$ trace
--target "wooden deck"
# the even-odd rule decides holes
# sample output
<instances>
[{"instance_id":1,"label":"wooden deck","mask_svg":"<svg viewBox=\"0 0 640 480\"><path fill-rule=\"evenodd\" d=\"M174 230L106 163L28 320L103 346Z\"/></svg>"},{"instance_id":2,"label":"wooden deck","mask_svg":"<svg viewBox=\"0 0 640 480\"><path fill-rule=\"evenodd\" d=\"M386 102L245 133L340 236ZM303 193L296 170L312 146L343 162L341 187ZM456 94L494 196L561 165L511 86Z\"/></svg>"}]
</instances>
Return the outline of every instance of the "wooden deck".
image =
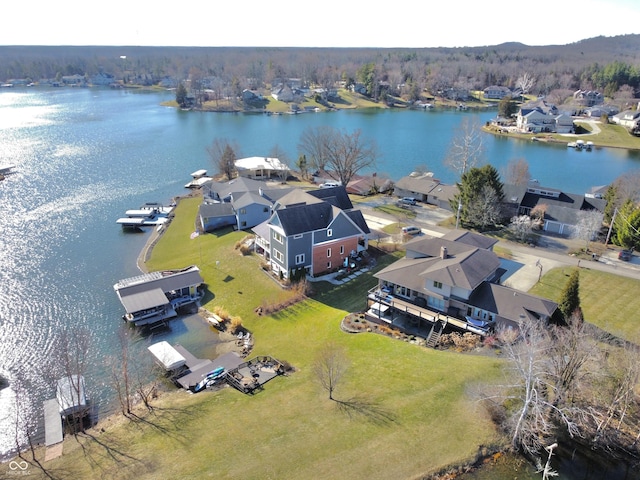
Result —
<instances>
[{"instance_id":1,"label":"wooden deck","mask_svg":"<svg viewBox=\"0 0 640 480\"><path fill-rule=\"evenodd\" d=\"M62 421L57 400L55 399L50 399L43 402L44 410L45 432L45 445L48 447L58 443L62 442L63 438Z\"/></svg>"},{"instance_id":2,"label":"wooden deck","mask_svg":"<svg viewBox=\"0 0 640 480\"><path fill-rule=\"evenodd\" d=\"M376 288L369 291L368 299L369 303L377 303L391 307L397 312L407 314L430 323L430 324L441 323L443 327L450 326L460 330L469 331L483 336L487 336L487 332L472 325L465 321L425 307L421 307L408 301L386 294L382 293Z\"/></svg>"},{"instance_id":3,"label":"wooden deck","mask_svg":"<svg viewBox=\"0 0 640 480\"><path fill-rule=\"evenodd\" d=\"M187 370L180 377L176 378L177 383L183 388L188 390L194 388L210 372L216 368L221 366L228 372L238 367L244 361L236 352L230 352L222 355L214 360L202 359L197 358L180 345L173 346L186 360Z\"/></svg>"}]
</instances>

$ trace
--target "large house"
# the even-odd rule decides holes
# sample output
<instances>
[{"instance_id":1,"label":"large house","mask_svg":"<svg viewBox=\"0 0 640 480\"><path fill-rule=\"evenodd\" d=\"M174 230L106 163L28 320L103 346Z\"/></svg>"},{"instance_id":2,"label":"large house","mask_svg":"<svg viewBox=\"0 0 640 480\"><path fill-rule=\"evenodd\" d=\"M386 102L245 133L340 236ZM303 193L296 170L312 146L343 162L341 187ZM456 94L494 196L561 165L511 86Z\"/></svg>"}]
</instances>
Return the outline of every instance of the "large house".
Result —
<instances>
[{"instance_id":1,"label":"large house","mask_svg":"<svg viewBox=\"0 0 640 480\"><path fill-rule=\"evenodd\" d=\"M501 285L501 278L505 271L501 266L501 261L492 250L496 241L478 234L454 230L439 238L418 238L406 243L406 256L375 274L379 284L370 291L367 298L368 306L367 314L392 324L400 324L400 318L408 319L414 325L431 328L428 343L434 346L441 332L447 327L487 335L493 327L516 328L525 319L548 321L557 309L557 303Z\"/></svg>"},{"instance_id":2,"label":"large house","mask_svg":"<svg viewBox=\"0 0 640 480\"><path fill-rule=\"evenodd\" d=\"M231 225L238 230L249 229L267 220L271 215L273 202L293 189L289 187L269 187L267 183L243 177L239 177L227 182L219 182L209 181L203 185L203 202L200 207L198 217L199 228L203 231L208 232Z\"/></svg>"},{"instance_id":3,"label":"large house","mask_svg":"<svg viewBox=\"0 0 640 480\"><path fill-rule=\"evenodd\" d=\"M352 258L368 248L368 238L370 231L360 210L353 210L353 206L343 186L310 191L294 190L285 195L274 203L272 215L268 220L253 228L256 238L257 251L265 257L274 272L284 278L305 274L317 276L332 272L349 265Z\"/></svg>"},{"instance_id":4,"label":"large house","mask_svg":"<svg viewBox=\"0 0 640 480\"><path fill-rule=\"evenodd\" d=\"M508 87L502 86L498 86L494 85L488 87L483 90L483 94L484 98L491 99L502 99L508 96L512 96L512 91Z\"/></svg>"},{"instance_id":5,"label":"large house","mask_svg":"<svg viewBox=\"0 0 640 480\"><path fill-rule=\"evenodd\" d=\"M529 215L536 207L540 207L544 213L542 229L547 232L567 236L571 235L579 221L581 211L596 210L603 213L607 201L594 195L586 195L566 193L556 189L543 187L533 183L528 185L504 185L504 201L512 210L513 215Z\"/></svg>"},{"instance_id":6,"label":"large house","mask_svg":"<svg viewBox=\"0 0 640 480\"><path fill-rule=\"evenodd\" d=\"M611 122L618 125L622 126L632 131L636 130L640 122L640 109L638 110L626 110L619 113L611 117Z\"/></svg>"},{"instance_id":7,"label":"large house","mask_svg":"<svg viewBox=\"0 0 640 480\"><path fill-rule=\"evenodd\" d=\"M277 158L261 157L249 157L235 160L234 164L239 176L258 180L265 179L269 179L275 176L279 176L281 180L285 180L289 172L289 167Z\"/></svg>"},{"instance_id":8,"label":"large house","mask_svg":"<svg viewBox=\"0 0 640 480\"><path fill-rule=\"evenodd\" d=\"M604 103L604 95L598 91L586 90L577 90L573 95L574 100L580 105L590 107Z\"/></svg>"},{"instance_id":9,"label":"large house","mask_svg":"<svg viewBox=\"0 0 640 480\"><path fill-rule=\"evenodd\" d=\"M516 117L516 126L518 131L524 133L574 133L574 128L573 118L570 115L562 114L545 113L536 108L521 108Z\"/></svg>"}]
</instances>

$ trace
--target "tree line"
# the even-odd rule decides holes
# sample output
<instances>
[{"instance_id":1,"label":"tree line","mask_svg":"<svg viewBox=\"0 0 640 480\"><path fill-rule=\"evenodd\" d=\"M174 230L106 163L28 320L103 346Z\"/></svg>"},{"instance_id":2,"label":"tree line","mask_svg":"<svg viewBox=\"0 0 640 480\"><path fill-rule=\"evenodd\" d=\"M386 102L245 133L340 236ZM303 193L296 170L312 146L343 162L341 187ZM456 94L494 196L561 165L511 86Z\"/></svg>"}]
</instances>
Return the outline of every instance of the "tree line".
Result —
<instances>
[{"instance_id":1,"label":"tree line","mask_svg":"<svg viewBox=\"0 0 640 480\"><path fill-rule=\"evenodd\" d=\"M415 99L425 90L433 94L450 87L477 91L493 84L515 88L523 72L535 72L536 81L531 93L547 95L556 90L599 89L609 96L625 85L635 93L640 86L640 35L624 35L613 37L597 37L566 45L544 46L530 46L514 43L483 47L403 49L339 48L145 47L49 47L9 46L0 47L0 80L29 79L36 81L61 75L108 73L127 83L153 84L165 77L198 83L207 78L219 89L237 90L266 87L283 78L299 78L303 83L323 86L354 82L362 82L368 95L376 100L384 97L386 89L398 90L405 98Z\"/></svg>"}]
</instances>

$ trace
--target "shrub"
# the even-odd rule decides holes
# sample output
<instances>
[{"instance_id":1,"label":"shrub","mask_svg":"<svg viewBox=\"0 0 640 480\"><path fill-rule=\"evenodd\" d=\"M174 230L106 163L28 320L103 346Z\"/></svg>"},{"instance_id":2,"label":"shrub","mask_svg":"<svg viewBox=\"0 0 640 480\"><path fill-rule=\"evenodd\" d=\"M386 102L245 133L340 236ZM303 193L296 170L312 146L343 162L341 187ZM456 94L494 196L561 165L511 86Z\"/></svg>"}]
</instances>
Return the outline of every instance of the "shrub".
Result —
<instances>
[{"instance_id":1,"label":"shrub","mask_svg":"<svg viewBox=\"0 0 640 480\"><path fill-rule=\"evenodd\" d=\"M230 319L230 315L229 314L222 306L217 305L213 307L213 313L225 321Z\"/></svg>"},{"instance_id":2,"label":"shrub","mask_svg":"<svg viewBox=\"0 0 640 480\"><path fill-rule=\"evenodd\" d=\"M230 319L230 323L229 328L230 332L234 334L237 333L242 326L242 321L241 317L237 316L235 316Z\"/></svg>"}]
</instances>

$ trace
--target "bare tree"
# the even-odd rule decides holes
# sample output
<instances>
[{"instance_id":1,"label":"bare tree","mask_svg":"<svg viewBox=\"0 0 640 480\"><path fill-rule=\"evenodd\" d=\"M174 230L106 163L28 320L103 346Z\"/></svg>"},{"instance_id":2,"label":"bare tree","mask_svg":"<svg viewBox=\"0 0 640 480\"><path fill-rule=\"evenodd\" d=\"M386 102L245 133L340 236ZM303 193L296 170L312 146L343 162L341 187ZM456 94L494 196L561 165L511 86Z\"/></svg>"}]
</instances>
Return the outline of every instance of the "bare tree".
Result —
<instances>
[{"instance_id":1,"label":"bare tree","mask_svg":"<svg viewBox=\"0 0 640 480\"><path fill-rule=\"evenodd\" d=\"M278 159L282 168L277 170L278 171L278 175L283 183L287 181L291 168L290 166L291 162L289 157L286 152L282 149L276 144L271 148L269 155L270 158Z\"/></svg>"},{"instance_id":2,"label":"bare tree","mask_svg":"<svg viewBox=\"0 0 640 480\"><path fill-rule=\"evenodd\" d=\"M208 154L212 162L217 169L219 173L225 175L228 180L234 179L236 173L235 164L239 154L239 148L228 140L220 138L216 138L211 145L206 148Z\"/></svg>"},{"instance_id":3,"label":"bare tree","mask_svg":"<svg viewBox=\"0 0 640 480\"><path fill-rule=\"evenodd\" d=\"M501 219L501 202L496 190L489 185L483 185L481 194L468 203L467 209L467 220L484 229L490 226L497 225Z\"/></svg>"},{"instance_id":4,"label":"bare tree","mask_svg":"<svg viewBox=\"0 0 640 480\"><path fill-rule=\"evenodd\" d=\"M332 128L328 126L322 126L314 128L308 127L302 133L298 147L305 155L309 159L310 165L319 170L325 170L326 165L328 162L328 154L326 151L326 147L329 142L332 135Z\"/></svg>"},{"instance_id":5,"label":"bare tree","mask_svg":"<svg viewBox=\"0 0 640 480\"><path fill-rule=\"evenodd\" d=\"M535 78L530 74L528 72L524 72L521 76L518 77L515 84L516 88L522 89L523 96L529 93L535 82Z\"/></svg>"},{"instance_id":6,"label":"bare tree","mask_svg":"<svg viewBox=\"0 0 640 480\"><path fill-rule=\"evenodd\" d=\"M340 382L347 369L348 363L344 349L333 343L326 343L320 350L317 355L316 359L313 364L313 370L317 379L325 390L328 392L330 400L334 400L333 393Z\"/></svg>"},{"instance_id":7,"label":"bare tree","mask_svg":"<svg viewBox=\"0 0 640 480\"><path fill-rule=\"evenodd\" d=\"M505 183L512 185L527 185L531 179L528 162L523 158L515 160L510 160L506 166L504 175Z\"/></svg>"},{"instance_id":8,"label":"bare tree","mask_svg":"<svg viewBox=\"0 0 640 480\"><path fill-rule=\"evenodd\" d=\"M89 412L89 405L83 402L86 394L84 378L88 370L90 361L91 333L88 328L80 326L71 326L60 333L54 342L56 355L53 367L60 383L62 397L57 400L72 403L77 403L77 405L68 405L74 409L66 416L67 426L74 435L84 431L84 421Z\"/></svg>"},{"instance_id":9,"label":"bare tree","mask_svg":"<svg viewBox=\"0 0 640 480\"><path fill-rule=\"evenodd\" d=\"M335 179L340 181L345 187L356 173L361 170L374 165L378 155L376 144L372 141L363 140L360 129L350 134L328 126L324 126L313 129L308 129L303 132L299 146L302 151L311 158L314 165L319 169L324 170Z\"/></svg>"},{"instance_id":10,"label":"bare tree","mask_svg":"<svg viewBox=\"0 0 640 480\"><path fill-rule=\"evenodd\" d=\"M472 123L469 119L465 119L461 123L459 128L453 136L449 149L444 161L445 165L457 173L461 176L471 168L477 166L483 157L484 153L484 147L481 129L478 124Z\"/></svg>"},{"instance_id":11,"label":"bare tree","mask_svg":"<svg viewBox=\"0 0 640 480\"><path fill-rule=\"evenodd\" d=\"M527 215L519 215L511 218L509 227L521 242L525 242L536 225L539 225L539 221Z\"/></svg>"},{"instance_id":12,"label":"bare tree","mask_svg":"<svg viewBox=\"0 0 640 480\"><path fill-rule=\"evenodd\" d=\"M553 370L549 364L548 354L554 345L554 339L546 325L539 321L525 318L520 324L518 330L504 329L498 332L509 365L506 371L508 375L508 382L501 386L502 391L497 396L506 408L506 426L509 432L512 446L533 457L537 456L552 437L558 424L563 425L570 436L579 434L578 427L571 414L571 409L563 405L555 403Z\"/></svg>"},{"instance_id":13,"label":"bare tree","mask_svg":"<svg viewBox=\"0 0 640 480\"><path fill-rule=\"evenodd\" d=\"M597 235L603 227L604 214L594 209L592 210L582 210L577 212L578 218L578 223L574 226L573 237L585 241L585 248L588 249L591 241L594 240Z\"/></svg>"},{"instance_id":14,"label":"bare tree","mask_svg":"<svg viewBox=\"0 0 640 480\"><path fill-rule=\"evenodd\" d=\"M116 338L117 343L115 351L120 352L118 356L110 357L107 362L107 366L110 371L111 382L115 390L123 416L130 418L133 414L133 409L137 397L149 411L153 410L151 400L155 394L157 386L151 375L154 366L147 360L151 357L139 348L142 341L140 333L136 330L120 328Z\"/></svg>"}]
</instances>

